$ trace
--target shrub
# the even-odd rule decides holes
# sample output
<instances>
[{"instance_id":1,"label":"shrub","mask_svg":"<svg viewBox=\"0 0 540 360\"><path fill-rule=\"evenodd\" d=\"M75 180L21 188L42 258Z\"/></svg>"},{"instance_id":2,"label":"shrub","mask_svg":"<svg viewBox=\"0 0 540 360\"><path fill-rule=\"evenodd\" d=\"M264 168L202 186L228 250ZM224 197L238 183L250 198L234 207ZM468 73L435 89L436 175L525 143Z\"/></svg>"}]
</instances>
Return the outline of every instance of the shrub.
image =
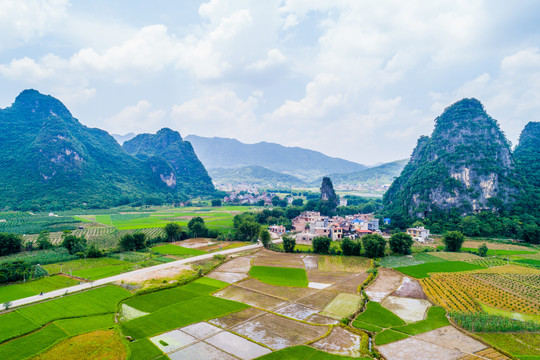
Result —
<instances>
[{"instance_id":1,"label":"shrub","mask_svg":"<svg viewBox=\"0 0 540 360\"><path fill-rule=\"evenodd\" d=\"M461 251L460 250L462 245L465 239L464 234L459 231L452 231L447 233L446 233L443 238L443 242L445 246L446 251L455 252Z\"/></svg>"},{"instance_id":2,"label":"shrub","mask_svg":"<svg viewBox=\"0 0 540 360\"><path fill-rule=\"evenodd\" d=\"M265 248L269 248L268 247L271 241L270 233L266 230L265 229L261 229L260 235L260 239L262 243Z\"/></svg>"},{"instance_id":3,"label":"shrub","mask_svg":"<svg viewBox=\"0 0 540 360\"><path fill-rule=\"evenodd\" d=\"M21 251L22 240L20 236L15 234L0 233L0 256L3 256L12 254L17 253Z\"/></svg>"},{"instance_id":4,"label":"shrub","mask_svg":"<svg viewBox=\"0 0 540 360\"><path fill-rule=\"evenodd\" d=\"M383 257L386 245L386 241L381 235L375 234L370 234L362 236L362 243L364 250L365 256L371 258Z\"/></svg>"},{"instance_id":5,"label":"shrub","mask_svg":"<svg viewBox=\"0 0 540 360\"><path fill-rule=\"evenodd\" d=\"M478 249L478 255L481 257L486 257L488 250L488 249L485 243L483 243Z\"/></svg>"},{"instance_id":6,"label":"shrub","mask_svg":"<svg viewBox=\"0 0 540 360\"><path fill-rule=\"evenodd\" d=\"M317 254L328 254L330 249L331 239L327 237L323 236L319 236L314 238L312 242L313 248L313 252Z\"/></svg>"},{"instance_id":7,"label":"shrub","mask_svg":"<svg viewBox=\"0 0 540 360\"><path fill-rule=\"evenodd\" d=\"M352 256L359 256L361 252L362 247L360 241L356 241L352 240L349 238L344 238L341 242L340 244L343 255Z\"/></svg>"},{"instance_id":8,"label":"shrub","mask_svg":"<svg viewBox=\"0 0 540 360\"><path fill-rule=\"evenodd\" d=\"M414 242L411 236L406 233L400 232L392 235L389 240L390 249L391 249L393 253L397 254L406 255L411 254L411 248Z\"/></svg>"},{"instance_id":9,"label":"shrub","mask_svg":"<svg viewBox=\"0 0 540 360\"><path fill-rule=\"evenodd\" d=\"M283 248L285 252L289 253L293 253L296 245L296 242L294 238L293 237L285 236L283 238Z\"/></svg>"}]
</instances>

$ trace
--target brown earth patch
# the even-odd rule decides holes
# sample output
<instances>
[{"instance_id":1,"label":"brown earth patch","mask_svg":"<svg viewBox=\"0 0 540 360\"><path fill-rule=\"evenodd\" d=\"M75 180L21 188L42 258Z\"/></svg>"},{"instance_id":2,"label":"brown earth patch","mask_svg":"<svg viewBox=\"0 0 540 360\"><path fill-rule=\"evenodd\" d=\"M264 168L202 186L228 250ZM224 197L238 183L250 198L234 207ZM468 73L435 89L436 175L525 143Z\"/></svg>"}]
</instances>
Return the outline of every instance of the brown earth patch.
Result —
<instances>
[{"instance_id":1,"label":"brown earth patch","mask_svg":"<svg viewBox=\"0 0 540 360\"><path fill-rule=\"evenodd\" d=\"M454 348L467 353L472 353L486 349L487 346L480 342L464 334L452 326L446 326L441 328L417 335L415 337L428 342L442 345L448 348Z\"/></svg>"},{"instance_id":2,"label":"brown earth patch","mask_svg":"<svg viewBox=\"0 0 540 360\"><path fill-rule=\"evenodd\" d=\"M253 259L252 264L258 266L268 266L283 267L300 268L304 269L304 263L302 260L302 254L279 253L266 250L262 250L257 253L255 258Z\"/></svg>"},{"instance_id":3,"label":"brown earth patch","mask_svg":"<svg viewBox=\"0 0 540 360\"><path fill-rule=\"evenodd\" d=\"M307 273L308 279L310 282L314 282L328 284L333 284L339 281L343 280L350 275L350 273L340 272L334 272L315 270L309 270Z\"/></svg>"},{"instance_id":4,"label":"brown earth patch","mask_svg":"<svg viewBox=\"0 0 540 360\"><path fill-rule=\"evenodd\" d=\"M303 344L323 336L327 331L329 327L321 326L311 325L269 313L240 325L232 328L231 330L239 334L271 348L277 350L292 346Z\"/></svg>"},{"instance_id":5,"label":"brown earth patch","mask_svg":"<svg viewBox=\"0 0 540 360\"><path fill-rule=\"evenodd\" d=\"M358 294L358 288L369 275L366 273L361 273L341 281L328 288L330 290L341 292L345 292L354 294Z\"/></svg>"},{"instance_id":6,"label":"brown earth patch","mask_svg":"<svg viewBox=\"0 0 540 360\"><path fill-rule=\"evenodd\" d=\"M486 243L486 245L489 249L506 250L527 251L531 251L531 248L526 247L518 245L499 243L494 243L483 241L472 241L468 240L470 241L465 241L462 246L468 248L477 248L481 246L482 244Z\"/></svg>"},{"instance_id":7,"label":"brown earth patch","mask_svg":"<svg viewBox=\"0 0 540 360\"><path fill-rule=\"evenodd\" d=\"M460 358L460 360L483 360L487 359L494 360L509 360L510 358L505 355L502 354L496 350L492 348L487 348L489 349L482 350L473 354Z\"/></svg>"},{"instance_id":8,"label":"brown earth patch","mask_svg":"<svg viewBox=\"0 0 540 360\"><path fill-rule=\"evenodd\" d=\"M311 344L311 346L322 351L345 356L356 357L360 357L360 346L361 338L359 335L351 333L340 327L334 327L329 335Z\"/></svg>"},{"instance_id":9,"label":"brown earth patch","mask_svg":"<svg viewBox=\"0 0 540 360\"><path fill-rule=\"evenodd\" d=\"M373 283L366 289L366 293L372 301L380 302L400 285L403 277L400 273L394 270L380 267L378 275L374 283Z\"/></svg>"},{"instance_id":10,"label":"brown earth patch","mask_svg":"<svg viewBox=\"0 0 540 360\"><path fill-rule=\"evenodd\" d=\"M295 302L301 304L318 309L322 310L332 301L333 301L338 294L338 292L328 290L324 290L315 293L306 297L300 299Z\"/></svg>"},{"instance_id":11,"label":"brown earth patch","mask_svg":"<svg viewBox=\"0 0 540 360\"><path fill-rule=\"evenodd\" d=\"M227 299L244 303L249 305L267 310L272 310L277 307L284 304L286 302L284 300L271 296L267 295L251 290L232 285L218 292L213 294L213 296L219 297Z\"/></svg>"},{"instance_id":12,"label":"brown earth patch","mask_svg":"<svg viewBox=\"0 0 540 360\"><path fill-rule=\"evenodd\" d=\"M234 313L221 317L209 320L209 322L213 324L227 329L237 325L247 320L263 314L265 312L261 310L253 308L247 308L247 309Z\"/></svg>"},{"instance_id":13,"label":"brown earth patch","mask_svg":"<svg viewBox=\"0 0 540 360\"><path fill-rule=\"evenodd\" d=\"M315 314L305 319L307 320L304 320L310 323L326 325L336 324L339 322L335 319L331 318L318 314Z\"/></svg>"},{"instance_id":14,"label":"brown earth patch","mask_svg":"<svg viewBox=\"0 0 540 360\"><path fill-rule=\"evenodd\" d=\"M398 297L403 297L419 299L428 299L423 290L419 282L416 280L405 276L400 286L393 292L390 295Z\"/></svg>"},{"instance_id":15,"label":"brown earth patch","mask_svg":"<svg viewBox=\"0 0 540 360\"><path fill-rule=\"evenodd\" d=\"M432 252L431 255L447 260L452 261L461 261L479 259L480 257L476 255L469 253L447 252Z\"/></svg>"},{"instance_id":16,"label":"brown earth patch","mask_svg":"<svg viewBox=\"0 0 540 360\"><path fill-rule=\"evenodd\" d=\"M248 273L251 267L251 263L252 257L250 256L242 256L244 257L239 257L231 260L222 265L216 269L216 271L225 272L233 272Z\"/></svg>"},{"instance_id":17,"label":"brown earth patch","mask_svg":"<svg viewBox=\"0 0 540 360\"><path fill-rule=\"evenodd\" d=\"M274 311L281 315L286 316L298 320L304 320L310 316L318 312L318 311L296 303L290 303Z\"/></svg>"},{"instance_id":18,"label":"brown earth patch","mask_svg":"<svg viewBox=\"0 0 540 360\"><path fill-rule=\"evenodd\" d=\"M306 270L317 270L318 268L318 260L317 256L309 255L308 255L304 257L303 260L305 267Z\"/></svg>"},{"instance_id":19,"label":"brown earth patch","mask_svg":"<svg viewBox=\"0 0 540 360\"><path fill-rule=\"evenodd\" d=\"M253 278L251 278L236 284L237 286L245 288L283 299L290 300L295 300L309 295L316 292L318 290L309 288L286 287L267 284Z\"/></svg>"}]
</instances>

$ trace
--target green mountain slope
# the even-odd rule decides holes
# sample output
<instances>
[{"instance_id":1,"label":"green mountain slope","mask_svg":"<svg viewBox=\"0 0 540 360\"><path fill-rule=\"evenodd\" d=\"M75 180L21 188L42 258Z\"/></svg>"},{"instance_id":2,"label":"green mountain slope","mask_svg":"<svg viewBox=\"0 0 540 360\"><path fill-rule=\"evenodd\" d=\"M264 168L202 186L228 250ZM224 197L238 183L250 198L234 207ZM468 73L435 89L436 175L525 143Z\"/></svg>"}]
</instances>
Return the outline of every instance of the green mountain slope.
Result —
<instances>
[{"instance_id":1,"label":"green mountain slope","mask_svg":"<svg viewBox=\"0 0 540 360\"><path fill-rule=\"evenodd\" d=\"M185 193L201 195L207 194L215 191L211 180L206 170L196 155L191 144L187 141L183 141L179 133L167 128L163 128L155 134L141 134L128 141L123 144L123 148L128 153L145 162L152 169L154 182L170 190L175 190Z\"/></svg>"},{"instance_id":2,"label":"green mountain slope","mask_svg":"<svg viewBox=\"0 0 540 360\"><path fill-rule=\"evenodd\" d=\"M154 181L155 173L147 163L130 155L123 150L113 137L103 130L86 127L79 122L60 101L50 96L43 95L34 90L25 90L16 99L11 107L0 110L0 125L2 129L0 133L0 186L0 208L25 209L61 209L77 207L107 207L121 204L136 200L153 198L162 199L190 194L169 189Z\"/></svg>"},{"instance_id":3,"label":"green mountain slope","mask_svg":"<svg viewBox=\"0 0 540 360\"><path fill-rule=\"evenodd\" d=\"M198 156L207 169L222 168L236 168L255 165L264 167L271 170L292 175L304 181L311 181L330 173L343 173L364 170L366 166L345 160L327 156L319 152L296 147L287 147L273 143L261 142L254 144L245 144L235 139L221 138L206 138L193 135L189 135L185 139L191 142Z\"/></svg>"},{"instance_id":4,"label":"green mountain slope","mask_svg":"<svg viewBox=\"0 0 540 360\"><path fill-rule=\"evenodd\" d=\"M538 217L540 214L540 122L529 122L521 133L518 146L514 149L514 157L518 171L522 179L524 188L523 195L520 199L519 204L521 212Z\"/></svg>"},{"instance_id":5,"label":"green mountain slope","mask_svg":"<svg viewBox=\"0 0 540 360\"><path fill-rule=\"evenodd\" d=\"M460 215L484 210L493 211L501 210L515 201L520 187L509 142L499 128L498 123L486 113L481 103L475 99L464 99L449 107L435 121L435 128L430 138L426 136L420 138L410 160L399 177L394 182L384 196L384 204L388 212L405 216L422 218L438 211L457 211Z\"/></svg>"},{"instance_id":6,"label":"green mountain slope","mask_svg":"<svg viewBox=\"0 0 540 360\"><path fill-rule=\"evenodd\" d=\"M307 185L303 181L291 175L281 173L270 170L260 166L245 166L247 167L235 168L217 168L208 170L211 177L216 186L247 184L262 188L276 188L296 186L302 186Z\"/></svg>"}]
</instances>

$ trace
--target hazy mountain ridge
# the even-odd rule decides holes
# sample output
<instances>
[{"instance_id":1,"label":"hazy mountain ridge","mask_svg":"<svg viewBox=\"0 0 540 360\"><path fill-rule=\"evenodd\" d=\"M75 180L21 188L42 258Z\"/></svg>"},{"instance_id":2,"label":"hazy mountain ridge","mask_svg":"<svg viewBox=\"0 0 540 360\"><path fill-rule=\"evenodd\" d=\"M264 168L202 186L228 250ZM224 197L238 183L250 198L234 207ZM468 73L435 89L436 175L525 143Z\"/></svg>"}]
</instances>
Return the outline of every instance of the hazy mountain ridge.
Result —
<instances>
[{"instance_id":1,"label":"hazy mountain ridge","mask_svg":"<svg viewBox=\"0 0 540 360\"><path fill-rule=\"evenodd\" d=\"M409 159L404 159L383 164L360 171L348 173L329 174L328 177L332 179L334 186L349 185L374 185L391 184L394 180L400 174L407 163ZM321 179L312 183L315 184L320 183Z\"/></svg>"},{"instance_id":2,"label":"hazy mountain ridge","mask_svg":"<svg viewBox=\"0 0 540 360\"><path fill-rule=\"evenodd\" d=\"M291 175L276 172L260 166L245 166L247 167L235 168L219 168L209 169L208 171L215 185L219 187L226 186L232 186L246 184L262 188L275 188L299 186L306 186L305 182Z\"/></svg>"},{"instance_id":3,"label":"hazy mountain ridge","mask_svg":"<svg viewBox=\"0 0 540 360\"><path fill-rule=\"evenodd\" d=\"M362 170L367 168L366 166L342 159L330 157L316 151L295 147L287 147L273 143L261 142L254 144L246 144L234 139L213 137L209 138L190 135L185 138L191 142L199 158L207 169L222 168L236 168L254 165L264 167L273 171L292 175L304 181L311 181L330 173L343 173Z\"/></svg>"}]
</instances>

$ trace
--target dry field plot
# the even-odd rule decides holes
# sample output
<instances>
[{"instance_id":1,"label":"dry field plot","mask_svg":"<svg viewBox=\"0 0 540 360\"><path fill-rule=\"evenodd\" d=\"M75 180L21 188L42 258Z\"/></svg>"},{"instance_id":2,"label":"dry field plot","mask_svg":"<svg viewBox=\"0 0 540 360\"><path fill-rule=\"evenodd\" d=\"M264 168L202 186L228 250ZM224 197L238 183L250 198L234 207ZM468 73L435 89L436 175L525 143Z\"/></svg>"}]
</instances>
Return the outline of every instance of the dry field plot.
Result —
<instances>
[{"instance_id":1,"label":"dry field plot","mask_svg":"<svg viewBox=\"0 0 540 360\"><path fill-rule=\"evenodd\" d=\"M402 281L401 285L393 292L390 295L398 297L402 297L418 299L428 299L424 292L418 280L410 278L405 276Z\"/></svg>"},{"instance_id":2,"label":"dry field plot","mask_svg":"<svg viewBox=\"0 0 540 360\"><path fill-rule=\"evenodd\" d=\"M361 296L345 293L339 293L335 299L320 313L322 314L339 320L352 314L358 310L361 302Z\"/></svg>"},{"instance_id":3,"label":"dry field plot","mask_svg":"<svg viewBox=\"0 0 540 360\"><path fill-rule=\"evenodd\" d=\"M479 248L482 244L486 243L486 245L488 249L495 250L501 250L524 251L535 251L531 249L531 248L523 246L510 244L496 243L490 243L483 241L465 241L462 246L462 247L467 248Z\"/></svg>"},{"instance_id":4,"label":"dry field plot","mask_svg":"<svg viewBox=\"0 0 540 360\"><path fill-rule=\"evenodd\" d=\"M389 296L380 304L391 311L405 321L409 323L416 322L424 319L428 308L432 305L428 300L415 299Z\"/></svg>"},{"instance_id":5,"label":"dry field plot","mask_svg":"<svg viewBox=\"0 0 540 360\"><path fill-rule=\"evenodd\" d=\"M343 280L350 276L350 273L338 272L334 272L315 270L310 270L307 272L308 280L311 282L327 284L333 284Z\"/></svg>"},{"instance_id":6,"label":"dry field plot","mask_svg":"<svg viewBox=\"0 0 540 360\"><path fill-rule=\"evenodd\" d=\"M379 273L375 281L365 291L369 298L373 301L380 302L387 296L391 293L398 288L402 281L403 277L399 272L390 269L384 268L379 268Z\"/></svg>"},{"instance_id":7,"label":"dry field plot","mask_svg":"<svg viewBox=\"0 0 540 360\"><path fill-rule=\"evenodd\" d=\"M306 270L317 270L318 268L318 256L308 255L304 257L303 260L305 267Z\"/></svg>"},{"instance_id":8,"label":"dry field plot","mask_svg":"<svg viewBox=\"0 0 540 360\"><path fill-rule=\"evenodd\" d=\"M242 280L248 277L248 275L243 273L215 271L207 275L209 277L218 280L223 281L227 283L232 284Z\"/></svg>"},{"instance_id":9,"label":"dry field plot","mask_svg":"<svg viewBox=\"0 0 540 360\"><path fill-rule=\"evenodd\" d=\"M214 294L214 296L231 300L244 303L254 307L261 308L267 310L272 310L277 307L286 303L284 300L271 296L267 295L251 290L239 287L232 285Z\"/></svg>"},{"instance_id":10,"label":"dry field plot","mask_svg":"<svg viewBox=\"0 0 540 360\"><path fill-rule=\"evenodd\" d=\"M476 255L469 253L446 252L432 252L431 255L438 257L445 260L454 261L460 261L473 260L480 259L480 257Z\"/></svg>"},{"instance_id":11,"label":"dry field plot","mask_svg":"<svg viewBox=\"0 0 540 360\"><path fill-rule=\"evenodd\" d=\"M311 325L296 321L269 313L249 321L232 328L232 331L246 337L251 339L256 342L263 344L275 350L306 343L322 336L328 331L328 326L321 326Z\"/></svg>"},{"instance_id":12,"label":"dry field plot","mask_svg":"<svg viewBox=\"0 0 540 360\"><path fill-rule=\"evenodd\" d=\"M338 324L339 322L335 319L331 318L318 314L314 314L306 319L305 321L306 321L313 324L328 325Z\"/></svg>"},{"instance_id":13,"label":"dry field plot","mask_svg":"<svg viewBox=\"0 0 540 360\"><path fill-rule=\"evenodd\" d=\"M369 268L370 264L370 260L366 258L357 257L337 256L319 255L318 260L318 269L322 271L339 272L354 272L352 273L365 272Z\"/></svg>"},{"instance_id":14,"label":"dry field plot","mask_svg":"<svg viewBox=\"0 0 540 360\"><path fill-rule=\"evenodd\" d=\"M251 267L251 261L253 257L251 256L242 256L244 257L239 257L231 260L220 266L214 271L227 272L248 273Z\"/></svg>"},{"instance_id":15,"label":"dry field plot","mask_svg":"<svg viewBox=\"0 0 540 360\"><path fill-rule=\"evenodd\" d=\"M318 311L299 304L291 303L275 311L277 313L281 315L286 316L298 320L304 320L312 315L316 314Z\"/></svg>"},{"instance_id":16,"label":"dry field plot","mask_svg":"<svg viewBox=\"0 0 540 360\"><path fill-rule=\"evenodd\" d=\"M209 320L209 322L216 325L227 329L237 325L247 320L266 313L264 311L253 308L247 308L247 309L234 313L221 317Z\"/></svg>"},{"instance_id":17,"label":"dry field plot","mask_svg":"<svg viewBox=\"0 0 540 360\"><path fill-rule=\"evenodd\" d=\"M244 288L258 292L275 297L282 299L291 300L296 300L303 297L307 296L316 292L317 290L309 288L290 287L286 287L267 284L253 278L251 278L236 284L236 286Z\"/></svg>"},{"instance_id":18,"label":"dry field plot","mask_svg":"<svg viewBox=\"0 0 540 360\"><path fill-rule=\"evenodd\" d=\"M368 273L361 273L345 279L340 281L327 289L339 292L344 292L353 294L357 294L359 285L361 285L368 276Z\"/></svg>"},{"instance_id":19,"label":"dry field plot","mask_svg":"<svg viewBox=\"0 0 540 360\"><path fill-rule=\"evenodd\" d=\"M338 326L334 327L329 335L311 344L311 346L319 350L339 355L354 357L360 357L360 347L361 337L346 330Z\"/></svg>"},{"instance_id":20,"label":"dry field plot","mask_svg":"<svg viewBox=\"0 0 540 360\"><path fill-rule=\"evenodd\" d=\"M252 261L252 265L257 266L271 266L280 267L299 268L304 269L304 263L302 259L303 254L278 253L266 250L262 250L257 253L256 257Z\"/></svg>"},{"instance_id":21,"label":"dry field plot","mask_svg":"<svg viewBox=\"0 0 540 360\"><path fill-rule=\"evenodd\" d=\"M487 359L494 360L509 360L510 358L504 355L492 348L487 348L489 349L482 350L477 352L472 355L468 355L464 357L460 358L460 360L483 360Z\"/></svg>"},{"instance_id":22,"label":"dry field plot","mask_svg":"<svg viewBox=\"0 0 540 360\"><path fill-rule=\"evenodd\" d=\"M324 290L315 293L311 295L307 296L296 301L297 303L305 305L314 308L322 310L330 303L335 299L338 293L333 291L328 290Z\"/></svg>"}]
</instances>

